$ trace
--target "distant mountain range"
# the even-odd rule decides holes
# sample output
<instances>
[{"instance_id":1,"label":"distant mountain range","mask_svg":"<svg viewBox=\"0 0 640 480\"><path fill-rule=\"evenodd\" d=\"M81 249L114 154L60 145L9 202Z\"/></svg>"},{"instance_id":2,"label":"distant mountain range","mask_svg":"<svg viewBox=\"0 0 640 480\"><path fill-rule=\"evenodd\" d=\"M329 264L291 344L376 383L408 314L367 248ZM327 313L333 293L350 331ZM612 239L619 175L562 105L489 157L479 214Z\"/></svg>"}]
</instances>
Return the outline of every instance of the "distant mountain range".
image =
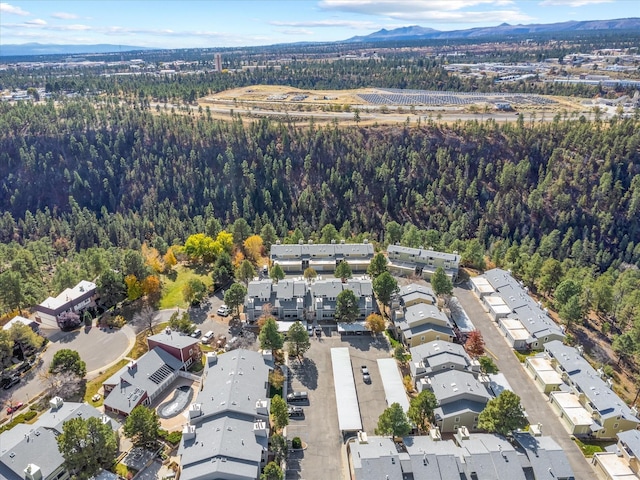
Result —
<instances>
[{"instance_id":1,"label":"distant mountain range","mask_svg":"<svg viewBox=\"0 0 640 480\"><path fill-rule=\"evenodd\" d=\"M65 44L51 44L27 43L25 44L14 44L0 45L0 57L5 56L51 55L60 54L65 55L97 53L116 53L128 51L147 50L151 50L150 48L137 46L104 44L75 45Z\"/></svg>"},{"instance_id":2,"label":"distant mountain range","mask_svg":"<svg viewBox=\"0 0 640 480\"><path fill-rule=\"evenodd\" d=\"M362 43L392 41L405 41L435 39L471 39L495 36L535 34L603 30L633 30L640 31L640 18L622 18L624 19L584 21L570 21L558 23L546 24L512 25L506 23L493 27L480 27L462 30L448 31L440 31L419 26L413 26L403 27L391 30L382 29L369 35L352 37L343 42L350 43Z\"/></svg>"}]
</instances>

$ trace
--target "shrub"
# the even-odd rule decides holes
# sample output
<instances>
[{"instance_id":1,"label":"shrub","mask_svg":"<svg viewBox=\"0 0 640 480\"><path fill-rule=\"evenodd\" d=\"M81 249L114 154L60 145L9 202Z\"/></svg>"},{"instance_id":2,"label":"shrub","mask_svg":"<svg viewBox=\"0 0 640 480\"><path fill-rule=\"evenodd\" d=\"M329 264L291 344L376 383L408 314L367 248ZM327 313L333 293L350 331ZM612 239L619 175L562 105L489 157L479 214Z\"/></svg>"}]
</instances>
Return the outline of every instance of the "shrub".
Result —
<instances>
[{"instance_id":1,"label":"shrub","mask_svg":"<svg viewBox=\"0 0 640 480\"><path fill-rule=\"evenodd\" d=\"M166 442L174 446L179 443L182 437L182 433L179 431L169 432L163 429L159 429L159 437Z\"/></svg>"},{"instance_id":2,"label":"shrub","mask_svg":"<svg viewBox=\"0 0 640 480\"><path fill-rule=\"evenodd\" d=\"M303 448L302 447L302 442L300 438L298 437L294 437L292 440L292 448L297 449Z\"/></svg>"}]
</instances>

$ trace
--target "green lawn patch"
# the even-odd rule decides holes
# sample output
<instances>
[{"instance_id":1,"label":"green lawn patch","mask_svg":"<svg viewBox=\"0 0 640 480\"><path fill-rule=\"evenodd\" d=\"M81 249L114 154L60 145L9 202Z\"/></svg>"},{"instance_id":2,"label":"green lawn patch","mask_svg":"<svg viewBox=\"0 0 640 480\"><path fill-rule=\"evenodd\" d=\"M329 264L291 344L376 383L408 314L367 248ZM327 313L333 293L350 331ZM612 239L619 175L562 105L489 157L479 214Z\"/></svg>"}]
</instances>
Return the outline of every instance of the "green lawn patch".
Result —
<instances>
[{"instance_id":1,"label":"green lawn patch","mask_svg":"<svg viewBox=\"0 0 640 480\"><path fill-rule=\"evenodd\" d=\"M96 402L93 402L91 399L98 391L102 386L103 382L110 378L113 375L120 369L128 363L128 361L123 359L119 362L108 369L94 379L86 383L86 388L84 397L84 401L91 405L95 407L101 406L103 402L103 398Z\"/></svg>"},{"instance_id":2,"label":"green lawn patch","mask_svg":"<svg viewBox=\"0 0 640 480\"><path fill-rule=\"evenodd\" d=\"M183 308L187 308L188 306L183 297L183 288L190 280L196 278L201 280L208 287L212 287L213 280L209 274L204 273L197 273L196 270L183 265L180 265L174 268L175 275L173 279L163 275L162 279L163 283L162 296L159 304L161 309L165 309L178 307Z\"/></svg>"},{"instance_id":3,"label":"green lawn patch","mask_svg":"<svg viewBox=\"0 0 640 480\"><path fill-rule=\"evenodd\" d=\"M592 457L596 453L603 452L604 448L599 444L594 443L584 442L574 437L574 440L582 452L585 457L588 458Z\"/></svg>"}]
</instances>

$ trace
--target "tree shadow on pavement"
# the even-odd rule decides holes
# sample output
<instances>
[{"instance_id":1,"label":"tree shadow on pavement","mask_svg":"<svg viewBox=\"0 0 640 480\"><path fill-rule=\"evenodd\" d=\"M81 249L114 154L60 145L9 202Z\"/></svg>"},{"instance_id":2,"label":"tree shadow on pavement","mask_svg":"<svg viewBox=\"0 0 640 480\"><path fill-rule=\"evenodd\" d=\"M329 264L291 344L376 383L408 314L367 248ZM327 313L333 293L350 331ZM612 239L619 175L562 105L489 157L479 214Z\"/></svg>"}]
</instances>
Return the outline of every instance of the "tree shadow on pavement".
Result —
<instances>
[{"instance_id":1,"label":"tree shadow on pavement","mask_svg":"<svg viewBox=\"0 0 640 480\"><path fill-rule=\"evenodd\" d=\"M318 383L318 370L314 361L308 358L303 358L301 362L297 359L290 363L289 367L301 384L309 390L313 390L317 389Z\"/></svg>"},{"instance_id":2,"label":"tree shadow on pavement","mask_svg":"<svg viewBox=\"0 0 640 480\"><path fill-rule=\"evenodd\" d=\"M285 478L288 480L291 479L302 479L302 471L301 462L304 457L304 451L292 451L290 450L287 457L287 469Z\"/></svg>"}]
</instances>

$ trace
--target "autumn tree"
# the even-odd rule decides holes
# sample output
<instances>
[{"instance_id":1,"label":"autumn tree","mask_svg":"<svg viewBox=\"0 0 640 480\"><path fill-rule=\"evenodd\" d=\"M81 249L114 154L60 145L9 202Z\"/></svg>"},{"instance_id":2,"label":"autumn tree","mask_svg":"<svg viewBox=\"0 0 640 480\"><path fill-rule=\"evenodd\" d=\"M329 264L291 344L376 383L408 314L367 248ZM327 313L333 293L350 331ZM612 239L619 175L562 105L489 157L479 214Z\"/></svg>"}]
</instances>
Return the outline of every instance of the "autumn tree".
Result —
<instances>
[{"instance_id":1,"label":"autumn tree","mask_svg":"<svg viewBox=\"0 0 640 480\"><path fill-rule=\"evenodd\" d=\"M479 330L472 330L469 334L465 343L464 347L467 353L473 358L477 358L485 354L485 343L482 334Z\"/></svg>"},{"instance_id":2,"label":"autumn tree","mask_svg":"<svg viewBox=\"0 0 640 480\"><path fill-rule=\"evenodd\" d=\"M163 260L165 264L165 267L170 270L171 269L177 264L177 260L172 247L170 247L167 251L163 257Z\"/></svg>"},{"instance_id":3,"label":"autumn tree","mask_svg":"<svg viewBox=\"0 0 640 480\"><path fill-rule=\"evenodd\" d=\"M161 293L161 283L159 277L152 275L148 275L142 282L141 286L143 295L145 295L151 305L155 305L160 299Z\"/></svg>"},{"instance_id":4,"label":"autumn tree","mask_svg":"<svg viewBox=\"0 0 640 480\"><path fill-rule=\"evenodd\" d=\"M352 323L358 318L360 314L358 300L354 293L351 289L346 289L339 293L336 299L336 308L334 316L337 322Z\"/></svg>"},{"instance_id":5,"label":"autumn tree","mask_svg":"<svg viewBox=\"0 0 640 480\"><path fill-rule=\"evenodd\" d=\"M164 260L157 249L153 247L150 247L146 242L142 244L142 255L145 260L146 265L150 267L150 268L157 273L161 273L165 271L165 265Z\"/></svg>"},{"instance_id":6,"label":"autumn tree","mask_svg":"<svg viewBox=\"0 0 640 480\"><path fill-rule=\"evenodd\" d=\"M127 298L132 301L137 299L141 297L143 293L143 289L141 283L135 275L130 274L125 277L124 281L127 287Z\"/></svg>"},{"instance_id":7,"label":"autumn tree","mask_svg":"<svg viewBox=\"0 0 640 480\"><path fill-rule=\"evenodd\" d=\"M366 328L374 334L379 334L385 330L386 326L384 319L381 315L373 313L368 315L366 319Z\"/></svg>"},{"instance_id":8,"label":"autumn tree","mask_svg":"<svg viewBox=\"0 0 640 480\"><path fill-rule=\"evenodd\" d=\"M262 238L258 235L252 235L245 240L243 245L244 247L245 256L249 259L256 265L261 259L263 254L263 242Z\"/></svg>"},{"instance_id":9,"label":"autumn tree","mask_svg":"<svg viewBox=\"0 0 640 480\"><path fill-rule=\"evenodd\" d=\"M315 279L318 275L316 271L316 270L311 267L309 267L305 269L303 273L303 277L308 281Z\"/></svg>"}]
</instances>

